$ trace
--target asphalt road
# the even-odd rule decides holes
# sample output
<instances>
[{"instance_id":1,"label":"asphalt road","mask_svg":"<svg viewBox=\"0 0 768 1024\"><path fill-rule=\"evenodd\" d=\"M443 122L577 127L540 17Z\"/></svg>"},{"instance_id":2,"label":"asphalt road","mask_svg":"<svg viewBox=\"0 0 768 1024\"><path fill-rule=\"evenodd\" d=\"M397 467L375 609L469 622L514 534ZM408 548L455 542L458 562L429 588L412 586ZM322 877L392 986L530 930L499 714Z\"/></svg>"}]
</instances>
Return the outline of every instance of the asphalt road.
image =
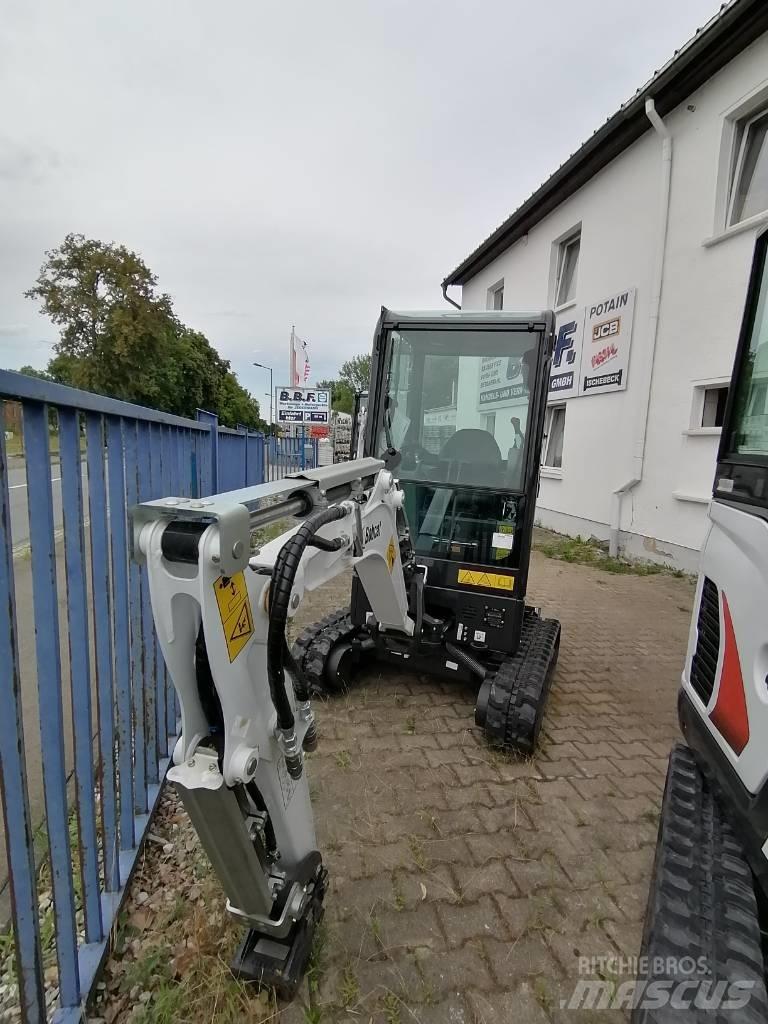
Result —
<instances>
[{"instance_id":1,"label":"asphalt road","mask_svg":"<svg viewBox=\"0 0 768 1024\"><path fill-rule=\"evenodd\" d=\"M9 493L11 528L11 533L14 550L17 554L29 544L29 529L27 495L26 465L23 458L11 458L9 462ZM51 469L54 527L57 531L63 529L62 498L60 468L58 462L52 462ZM84 495L87 482L87 472L84 462L82 468Z\"/></svg>"}]
</instances>

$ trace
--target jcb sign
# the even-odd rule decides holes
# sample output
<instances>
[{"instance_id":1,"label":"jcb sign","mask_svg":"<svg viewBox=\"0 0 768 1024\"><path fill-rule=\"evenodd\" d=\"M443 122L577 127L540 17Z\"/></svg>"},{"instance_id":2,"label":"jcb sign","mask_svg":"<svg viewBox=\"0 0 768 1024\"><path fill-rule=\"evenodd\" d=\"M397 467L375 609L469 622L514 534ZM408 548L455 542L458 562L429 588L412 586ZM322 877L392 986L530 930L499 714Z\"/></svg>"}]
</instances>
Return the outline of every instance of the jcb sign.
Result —
<instances>
[{"instance_id":1,"label":"jcb sign","mask_svg":"<svg viewBox=\"0 0 768 1024\"><path fill-rule=\"evenodd\" d=\"M620 333L621 327L621 318L618 317L608 321L594 325L592 329L592 342L596 343L612 337Z\"/></svg>"}]
</instances>

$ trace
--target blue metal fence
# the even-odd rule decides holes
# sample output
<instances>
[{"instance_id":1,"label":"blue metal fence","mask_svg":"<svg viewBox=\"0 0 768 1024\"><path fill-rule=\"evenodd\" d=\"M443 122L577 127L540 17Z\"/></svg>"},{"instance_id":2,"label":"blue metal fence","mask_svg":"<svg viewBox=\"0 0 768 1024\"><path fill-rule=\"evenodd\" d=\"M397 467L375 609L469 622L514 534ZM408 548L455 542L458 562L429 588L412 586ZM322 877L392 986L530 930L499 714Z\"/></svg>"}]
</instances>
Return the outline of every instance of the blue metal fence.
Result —
<instances>
[{"instance_id":1,"label":"blue metal fence","mask_svg":"<svg viewBox=\"0 0 768 1024\"><path fill-rule=\"evenodd\" d=\"M302 437L277 439L244 429L222 429L213 415L200 410L197 421L169 415L7 371L0 371L0 400L21 403L24 458L9 454L0 430L0 793L2 797L6 864L0 863L0 889L6 873L11 900L19 1004L25 1021L79 1021L108 946L109 937L154 808L177 733L177 702L154 632L145 568L130 560L127 511L136 502L169 495L194 497L262 482L317 464L317 444ZM39 870L48 871L53 899L53 942L43 946L38 891ZM28 533L29 557L13 559L15 531ZM58 969L58 999L45 990L44 973L54 963ZM42 821L48 838L43 858L36 857L34 839ZM33 655L22 657L23 630L34 631ZM26 511L19 505L15 491L27 491ZM31 780L34 764L42 765L42 780ZM58 442L58 465L53 461L52 440ZM28 698L36 686L38 711Z\"/></svg>"}]
</instances>

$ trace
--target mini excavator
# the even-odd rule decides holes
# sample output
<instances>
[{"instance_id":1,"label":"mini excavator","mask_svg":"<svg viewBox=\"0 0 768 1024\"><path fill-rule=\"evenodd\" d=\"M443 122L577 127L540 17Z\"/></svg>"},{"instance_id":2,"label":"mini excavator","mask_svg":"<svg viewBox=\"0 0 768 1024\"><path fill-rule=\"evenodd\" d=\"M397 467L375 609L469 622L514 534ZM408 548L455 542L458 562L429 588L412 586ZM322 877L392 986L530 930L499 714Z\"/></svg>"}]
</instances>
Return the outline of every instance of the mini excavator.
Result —
<instances>
[{"instance_id":1,"label":"mini excavator","mask_svg":"<svg viewBox=\"0 0 768 1024\"><path fill-rule=\"evenodd\" d=\"M527 754L533 750L559 645L560 626L524 604L554 326L552 313L394 313L384 309L377 330L362 457L243 489L197 499L169 497L139 505L132 512L133 555L146 565L157 636L180 704L181 733L168 771L227 896L227 909L247 930L231 966L235 974L291 998L306 970L328 880L316 842L304 756L319 742L310 696L345 687L366 656L477 685L476 720L492 742ZM285 629L306 594L351 570L351 611L343 611L303 634L291 651ZM289 517L296 521L287 532L259 547L252 545L253 531Z\"/></svg>"}]
</instances>

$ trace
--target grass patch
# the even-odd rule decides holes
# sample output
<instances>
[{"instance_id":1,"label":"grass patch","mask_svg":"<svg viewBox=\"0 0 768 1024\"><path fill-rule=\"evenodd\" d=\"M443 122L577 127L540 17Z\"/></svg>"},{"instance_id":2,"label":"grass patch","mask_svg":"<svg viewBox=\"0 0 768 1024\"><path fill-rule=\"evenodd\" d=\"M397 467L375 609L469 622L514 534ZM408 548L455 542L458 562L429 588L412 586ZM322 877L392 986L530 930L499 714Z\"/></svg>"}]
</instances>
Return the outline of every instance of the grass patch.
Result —
<instances>
[{"instance_id":1,"label":"grass patch","mask_svg":"<svg viewBox=\"0 0 768 1024\"><path fill-rule=\"evenodd\" d=\"M429 866L429 862L424 845L421 839L415 835L411 835L408 840L410 850L413 861L418 868L423 871L427 870Z\"/></svg>"},{"instance_id":2,"label":"grass patch","mask_svg":"<svg viewBox=\"0 0 768 1024\"><path fill-rule=\"evenodd\" d=\"M251 550L258 549L280 536L298 524L294 518L282 518L266 525L255 530L251 531Z\"/></svg>"},{"instance_id":3,"label":"grass patch","mask_svg":"<svg viewBox=\"0 0 768 1024\"><path fill-rule=\"evenodd\" d=\"M401 1001L395 993L390 991L385 996L383 1002L383 1007L385 1019L388 1024L401 1024L401 1018L400 1007Z\"/></svg>"},{"instance_id":4,"label":"grass patch","mask_svg":"<svg viewBox=\"0 0 768 1024\"><path fill-rule=\"evenodd\" d=\"M663 574L685 579L686 574L681 570L675 569L671 566L648 562L634 562L612 557L606 552L603 545L594 539L574 538L546 532L542 538L534 540L534 548L549 558L570 563L591 566L613 574L647 576Z\"/></svg>"},{"instance_id":5,"label":"grass patch","mask_svg":"<svg viewBox=\"0 0 768 1024\"><path fill-rule=\"evenodd\" d=\"M346 770L350 768L352 763L352 758L350 752L344 748L335 753L335 762L340 769Z\"/></svg>"},{"instance_id":6,"label":"grass patch","mask_svg":"<svg viewBox=\"0 0 768 1024\"><path fill-rule=\"evenodd\" d=\"M344 1008L348 1008L356 1004L360 997L360 988L358 980L354 971L351 965L347 965L344 969L339 987L339 1001Z\"/></svg>"}]
</instances>

